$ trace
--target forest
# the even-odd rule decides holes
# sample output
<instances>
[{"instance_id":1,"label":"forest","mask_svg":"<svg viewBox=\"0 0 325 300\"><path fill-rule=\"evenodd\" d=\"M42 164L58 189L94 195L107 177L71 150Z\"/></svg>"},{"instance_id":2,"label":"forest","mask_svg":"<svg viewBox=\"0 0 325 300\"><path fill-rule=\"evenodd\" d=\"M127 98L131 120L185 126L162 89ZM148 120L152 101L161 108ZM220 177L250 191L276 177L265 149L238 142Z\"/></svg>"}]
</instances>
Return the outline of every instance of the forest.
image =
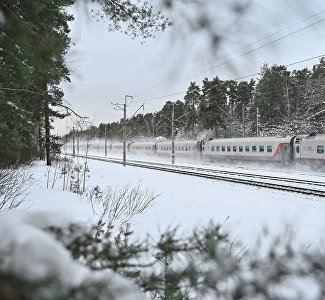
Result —
<instances>
[{"instance_id":1,"label":"forest","mask_svg":"<svg viewBox=\"0 0 325 300\"><path fill-rule=\"evenodd\" d=\"M60 152L59 137L52 134L53 122L55 118L63 118L72 114L80 117L69 104L60 85L63 81L70 81L71 73L66 57L71 45L69 22L73 22L74 16L66 10L80 0L53 0L49 1L33 0L20 1L2 0L0 7L0 141L0 166L6 166L14 163L27 161L36 157L47 160L50 165L50 157ZM257 78L250 78L246 81L236 80L223 80L216 75L213 79L204 78L202 83L191 82L183 98L167 101L160 111L143 114L139 113L127 120L127 130L128 138L152 138L160 136L170 138L172 111L174 112L176 138L196 138L201 135L212 137L228 137L314 133L324 132L324 116L323 101L325 76L324 71L325 61L322 57L311 69L304 68L290 71L287 66L264 64ZM147 2L134 4L130 1L97 0L98 10L95 14L96 18L103 19L109 31L119 31L133 38L138 37L145 39L154 37L156 32L163 31L172 24L168 18L158 12ZM108 138L121 139L123 121L113 122L107 122L89 127L85 133L91 137L102 137L106 134ZM167 8L173 9L173 4L177 1L162 1ZM205 28L213 38L221 32L210 32L207 24ZM86 129L76 127L68 135L72 133ZM237 14L243 14L243 10L236 10Z\"/></svg>"},{"instance_id":2,"label":"forest","mask_svg":"<svg viewBox=\"0 0 325 300\"><path fill-rule=\"evenodd\" d=\"M228 137L275 136L318 133L324 133L325 110L324 105L325 79L325 59L321 58L311 69L305 68L297 70L289 71L287 67L282 65L263 65L257 79L251 79L247 81L221 80L217 75L212 79L204 78L201 85L194 82L190 83L183 98L175 101L167 101L159 112L143 114L139 113L127 120L127 126L128 138L152 138L161 137L170 138L172 128L171 123L172 115L174 110L175 130L176 138L186 138L215 137L219 138ZM98 127L92 126L82 132L76 128L67 135L82 134L92 137L106 137L110 139L121 140L124 120L122 118L119 122L101 123Z\"/></svg>"},{"instance_id":3,"label":"forest","mask_svg":"<svg viewBox=\"0 0 325 300\"><path fill-rule=\"evenodd\" d=\"M50 156L60 152L60 147L57 137L51 134L52 125L54 118L63 118L71 114L81 117L69 106L69 104L64 98L64 92L60 86L63 81L70 81L70 71L66 59L66 55L71 46L69 22L73 22L74 16L66 9L77 3L84 3L86 9L90 10L88 1L68 0L53 0L49 1L35 0L16 1L4 0L0 3L0 145L0 167L27 161L36 157L47 160L47 164L50 165ZM94 17L105 19L105 24L109 31L119 31L132 37L140 36L144 39L153 37L155 32L164 30L170 25L170 21L159 12L155 12L148 2L134 4L130 1L123 1L97 0L98 12L93 12Z\"/></svg>"}]
</instances>

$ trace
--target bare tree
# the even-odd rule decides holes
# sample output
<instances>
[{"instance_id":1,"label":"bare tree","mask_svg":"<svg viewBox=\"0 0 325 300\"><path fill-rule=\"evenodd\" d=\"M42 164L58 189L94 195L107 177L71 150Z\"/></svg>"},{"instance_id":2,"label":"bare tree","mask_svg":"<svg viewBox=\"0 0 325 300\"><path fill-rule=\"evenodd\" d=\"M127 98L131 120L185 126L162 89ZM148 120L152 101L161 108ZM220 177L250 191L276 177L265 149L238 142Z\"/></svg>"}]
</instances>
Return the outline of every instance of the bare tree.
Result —
<instances>
[{"instance_id":1,"label":"bare tree","mask_svg":"<svg viewBox=\"0 0 325 300\"><path fill-rule=\"evenodd\" d=\"M0 211L4 211L16 208L22 203L26 192L30 187L33 183L33 178L31 174L30 174L25 166L21 167L13 167L0 169Z\"/></svg>"}]
</instances>

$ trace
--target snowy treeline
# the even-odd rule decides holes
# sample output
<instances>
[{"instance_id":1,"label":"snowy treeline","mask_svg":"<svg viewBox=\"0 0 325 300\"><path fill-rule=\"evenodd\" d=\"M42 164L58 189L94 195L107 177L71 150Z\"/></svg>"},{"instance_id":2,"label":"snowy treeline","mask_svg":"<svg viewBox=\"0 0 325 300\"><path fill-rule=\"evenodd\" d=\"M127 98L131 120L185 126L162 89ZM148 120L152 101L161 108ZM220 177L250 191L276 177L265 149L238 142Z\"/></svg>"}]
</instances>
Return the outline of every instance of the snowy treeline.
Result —
<instances>
[{"instance_id":1,"label":"snowy treeline","mask_svg":"<svg viewBox=\"0 0 325 300\"><path fill-rule=\"evenodd\" d=\"M196 137L203 132L210 132L211 137L238 137L243 136L245 130L245 136L255 136L257 131L257 121L259 125L259 134L265 135L303 134L324 132L324 124L325 112L324 108L325 60L323 57L319 63L313 66L312 71L306 68L298 70L289 71L286 66L278 65L269 66L265 64L261 69L259 79L247 81L222 80L217 76L210 80L206 77L200 86L192 81L183 99L172 102L168 101L160 111L154 113L138 114L128 120L128 127L129 137L153 137L162 136L170 139L172 114L174 110L175 130L178 136L189 137ZM104 137L105 133L109 139L122 139L122 121L93 126L83 133L89 137Z\"/></svg>"}]
</instances>

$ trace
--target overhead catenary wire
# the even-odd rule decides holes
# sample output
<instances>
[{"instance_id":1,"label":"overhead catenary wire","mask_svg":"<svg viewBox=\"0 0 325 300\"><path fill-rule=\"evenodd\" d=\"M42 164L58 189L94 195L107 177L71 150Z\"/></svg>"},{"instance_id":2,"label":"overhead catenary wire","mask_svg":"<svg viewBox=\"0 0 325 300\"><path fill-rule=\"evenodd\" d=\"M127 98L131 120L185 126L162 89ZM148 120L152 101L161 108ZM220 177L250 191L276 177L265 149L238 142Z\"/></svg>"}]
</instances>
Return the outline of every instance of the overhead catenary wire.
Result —
<instances>
[{"instance_id":1,"label":"overhead catenary wire","mask_svg":"<svg viewBox=\"0 0 325 300\"><path fill-rule=\"evenodd\" d=\"M134 102L139 102L137 101L146 102L158 100L169 97L180 96L178 95L183 95L188 91L183 91L179 92L170 94L162 95L155 97L143 99L135 99ZM297 61L284 65L284 67L287 67L299 64L305 62L320 58L325 57L325 53L320 55L314 56L312 57ZM242 80L247 78L251 78L260 74L261 73L257 72L255 73L239 77L233 79L231 79L235 81ZM101 119L103 119L113 115L114 113L115 112L111 112L109 113L105 113L97 114L95 118L96 120ZM271 91L263 94L269 94L275 91ZM243 96L241 97L237 97L237 99L239 99L243 98ZM250 96L247 94L245 94L245 96Z\"/></svg>"},{"instance_id":2,"label":"overhead catenary wire","mask_svg":"<svg viewBox=\"0 0 325 300\"><path fill-rule=\"evenodd\" d=\"M134 101L140 101L144 102L148 101L157 100L168 97L176 96L187 93L185 92L187 91L181 91L183 92L179 92L170 94L162 95L155 97L145 99L141 99L141 98ZM309 58L298 61L285 65L283 66L287 67L291 66L305 62L319 58L324 57L325 55L325 54L321 54L323 55L319 55ZM236 81L248 78L251 78L260 74L261 73L257 72L252 74L243 76L236 78L230 80L232 80Z\"/></svg>"},{"instance_id":3,"label":"overhead catenary wire","mask_svg":"<svg viewBox=\"0 0 325 300\"><path fill-rule=\"evenodd\" d=\"M202 73L203 70L208 66L228 57L232 54L236 53L273 36L297 25L325 12L325 10L322 11L307 18L278 31L272 34L257 41L240 48L230 53L201 66L199 66L189 71L184 73L181 75L177 76L161 85L154 87L138 92L133 93L135 96L141 94L157 89L168 88L174 86L174 85L189 79ZM250 50L235 57L219 63L215 66L220 66L228 64L233 61L270 45L284 39L297 33L320 23L324 21L325 19L321 19L311 24L309 24L292 32L278 38L260 46L256 48ZM199 72L201 73L196 73L190 77L184 77L184 75L190 74L199 69L204 69Z\"/></svg>"},{"instance_id":4,"label":"overhead catenary wire","mask_svg":"<svg viewBox=\"0 0 325 300\"><path fill-rule=\"evenodd\" d=\"M324 13L325 9L306 18L286 27L263 38L259 40L242 47L230 53L201 66L199 66L172 79L166 83L170 83L169 88L181 82L193 78L188 76L185 80L175 82L175 79L184 77L184 75L192 73L197 70L208 66L230 56L232 54L236 53L252 46L253 45L270 38L282 32L309 20ZM314 22L285 35L269 42L258 47L250 50L238 56L228 60L224 61L216 66L224 65L233 61L234 60L249 54L260 49L279 41L284 39L301 31L305 29L320 23L325 20L323 19ZM135 97L135 102L141 101L144 102L150 101L157 100L169 97L178 96L186 93L186 91L183 91L170 94L162 95L155 97L150 97L146 98L140 97L137 100ZM311 60L317 58L323 57L325 55L320 55L310 58L306 59L296 62L285 65L286 67ZM115 113L103 113L96 116L95 119L102 119L109 116L113 115ZM241 80L246 78L255 76L259 75L258 71L257 73L239 77L232 80ZM158 89L158 87L152 87L150 89L133 93L133 95L137 95L154 89ZM160 92L157 91L153 93Z\"/></svg>"}]
</instances>

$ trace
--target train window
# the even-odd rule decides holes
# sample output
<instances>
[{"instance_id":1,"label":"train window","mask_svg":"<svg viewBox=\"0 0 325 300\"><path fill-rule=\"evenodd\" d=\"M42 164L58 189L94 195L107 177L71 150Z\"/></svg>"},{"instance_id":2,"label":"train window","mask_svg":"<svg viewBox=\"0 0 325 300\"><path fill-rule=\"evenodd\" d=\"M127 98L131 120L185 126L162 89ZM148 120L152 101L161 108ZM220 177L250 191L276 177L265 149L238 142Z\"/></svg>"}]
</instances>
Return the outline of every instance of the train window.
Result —
<instances>
[{"instance_id":1,"label":"train window","mask_svg":"<svg viewBox=\"0 0 325 300\"><path fill-rule=\"evenodd\" d=\"M264 146L259 146L259 152L264 152Z\"/></svg>"},{"instance_id":2,"label":"train window","mask_svg":"<svg viewBox=\"0 0 325 300\"><path fill-rule=\"evenodd\" d=\"M233 152L236 152L237 151L237 147L235 146L233 146Z\"/></svg>"},{"instance_id":3,"label":"train window","mask_svg":"<svg viewBox=\"0 0 325 300\"><path fill-rule=\"evenodd\" d=\"M267 146L267 152L272 152L273 150L272 151L272 146Z\"/></svg>"},{"instance_id":4,"label":"train window","mask_svg":"<svg viewBox=\"0 0 325 300\"><path fill-rule=\"evenodd\" d=\"M317 154L324 154L324 145L317 145Z\"/></svg>"},{"instance_id":5,"label":"train window","mask_svg":"<svg viewBox=\"0 0 325 300\"><path fill-rule=\"evenodd\" d=\"M257 146L252 146L252 152L256 152L257 150Z\"/></svg>"},{"instance_id":6,"label":"train window","mask_svg":"<svg viewBox=\"0 0 325 300\"><path fill-rule=\"evenodd\" d=\"M225 152L225 146L222 146L222 152Z\"/></svg>"},{"instance_id":7,"label":"train window","mask_svg":"<svg viewBox=\"0 0 325 300\"><path fill-rule=\"evenodd\" d=\"M243 152L243 146L239 146L239 152Z\"/></svg>"},{"instance_id":8,"label":"train window","mask_svg":"<svg viewBox=\"0 0 325 300\"><path fill-rule=\"evenodd\" d=\"M245 146L245 152L249 152L249 146Z\"/></svg>"},{"instance_id":9,"label":"train window","mask_svg":"<svg viewBox=\"0 0 325 300\"><path fill-rule=\"evenodd\" d=\"M231 146L227 146L227 152L231 152Z\"/></svg>"},{"instance_id":10,"label":"train window","mask_svg":"<svg viewBox=\"0 0 325 300\"><path fill-rule=\"evenodd\" d=\"M296 146L296 153L299 153L300 151L300 150L299 146Z\"/></svg>"},{"instance_id":11,"label":"train window","mask_svg":"<svg viewBox=\"0 0 325 300\"><path fill-rule=\"evenodd\" d=\"M220 146L216 146L216 151L219 152L220 150Z\"/></svg>"},{"instance_id":12,"label":"train window","mask_svg":"<svg viewBox=\"0 0 325 300\"><path fill-rule=\"evenodd\" d=\"M212 152L216 151L215 150L215 146L212 146L211 149Z\"/></svg>"}]
</instances>

